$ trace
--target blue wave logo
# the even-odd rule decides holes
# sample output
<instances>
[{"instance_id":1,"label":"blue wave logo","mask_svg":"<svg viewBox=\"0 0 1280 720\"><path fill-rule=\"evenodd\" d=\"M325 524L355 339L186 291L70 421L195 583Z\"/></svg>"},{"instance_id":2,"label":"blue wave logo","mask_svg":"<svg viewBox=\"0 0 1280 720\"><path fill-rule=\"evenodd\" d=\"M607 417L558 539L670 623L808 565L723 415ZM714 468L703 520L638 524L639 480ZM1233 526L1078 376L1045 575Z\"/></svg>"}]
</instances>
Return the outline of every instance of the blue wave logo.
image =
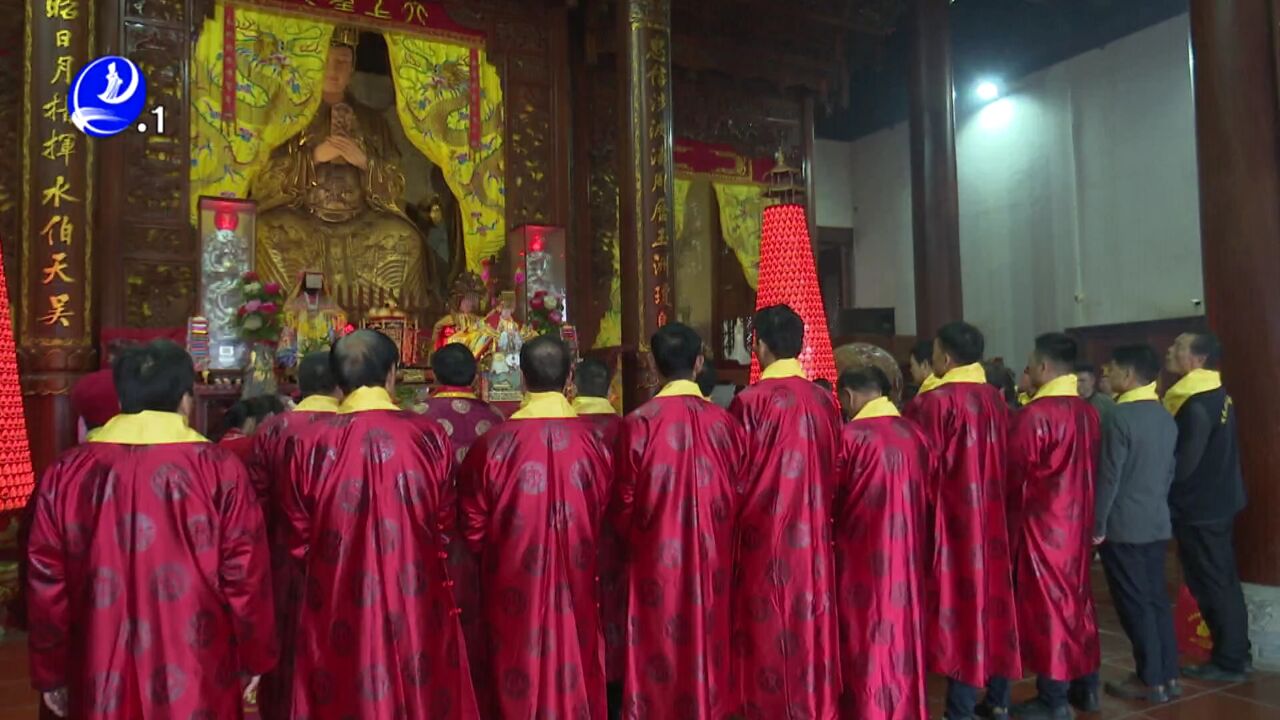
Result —
<instances>
[{"instance_id":1,"label":"blue wave logo","mask_svg":"<svg viewBox=\"0 0 1280 720\"><path fill-rule=\"evenodd\" d=\"M103 56L83 67L77 74L72 84L69 102L72 112L71 121L80 131L92 137L103 138L115 135L131 127L146 103L146 83L142 73L134 63L126 58L117 56Z\"/></svg>"}]
</instances>

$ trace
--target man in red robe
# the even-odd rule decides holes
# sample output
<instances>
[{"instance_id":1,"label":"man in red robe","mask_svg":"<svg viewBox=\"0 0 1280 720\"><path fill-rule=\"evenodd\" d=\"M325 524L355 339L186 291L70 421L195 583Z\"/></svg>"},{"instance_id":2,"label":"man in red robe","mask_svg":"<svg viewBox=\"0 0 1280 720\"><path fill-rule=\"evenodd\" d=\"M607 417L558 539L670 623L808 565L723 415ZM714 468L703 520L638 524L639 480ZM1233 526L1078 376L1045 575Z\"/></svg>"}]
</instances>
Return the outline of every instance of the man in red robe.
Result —
<instances>
[{"instance_id":1,"label":"man in red robe","mask_svg":"<svg viewBox=\"0 0 1280 720\"><path fill-rule=\"evenodd\" d=\"M1079 396L1074 368L1078 358L1077 343L1061 332L1038 336L1028 363L1028 372L1034 393L1029 403L1014 416L1009 437L1008 508L1015 595L1024 669L1037 673L1038 697L1010 708L1010 716L1041 720L1069 720L1072 716L1068 695L1072 680L1094 674L1100 666L1100 648L1090 581L1096 464L1100 434L1097 411ZM990 684L996 698L987 700L994 707L1008 707L1008 679L999 677Z\"/></svg>"},{"instance_id":2,"label":"man in red robe","mask_svg":"<svg viewBox=\"0 0 1280 720\"><path fill-rule=\"evenodd\" d=\"M439 425L448 437L450 453L459 469L473 444L488 431L505 420L505 416L496 408L478 397L473 389L478 369L475 357L465 345L454 343L446 345L432 354L431 363L437 387L433 389L422 411L424 418ZM470 550L461 534L462 518L459 512L457 528L452 535L447 549L455 600L461 611L460 616L475 687L484 686L484 638L479 620L480 601L477 559Z\"/></svg>"},{"instance_id":3,"label":"man in red robe","mask_svg":"<svg viewBox=\"0 0 1280 720\"><path fill-rule=\"evenodd\" d=\"M928 605L931 609L927 629L928 668L949 678L946 715L949 720L967 720L973 715L980 688L992 677L1022 677L1006 515L1006 489L1005 484L1008 411L999 391L987 383L981 362L985 341L979 329L960 321L942 327L935 336L932 366L940 379L934 388L917 396L907 408L907 417L917 423L939 463L929 502L935 509L933 533L935 540ZM994 706L1007 707L1007 699L992 698Z\"/></svg>"},{"instance_id":4,"label":"man in red robe","mask_svg":"<svg viewBox=\"0 0 1280 720\"><path fill-rule=\"evenodd\" d=\"M482 437L468 454L459 477L465 537L480 558L484 628L489 636L485 675L493 685L485 718L497 720L525 720L531 718L603 718L607 712L597 566L597 547L601 522L611 483L611 455L588 422L577 417L565 395L571 362L568 346L556 336L541 336L522 346L520 360L527 395L521 408L507 422Z\"/></svg>"},{"instance_id":5,"label":"man in red robe","mask_svg":"<svg viewBox=\"0 0 1280 720\"><path fill-rule=\"evenodd\" d=\"M746 456L746 441L742 429L727 411L706 401L693 380L703 363L701 339L691 327L673 322L657 330L650 343L658 371L667 382L654 399L627 416L617 446L617 482L612 513L625 548L626 610L624 717L653 719L724 718L735 709L729 683L730 593L737 495Z\"/></svg>"},{"instance_id":6,"label":"man in red robe","mask_svg":"<svg viewBox=\"0 0 1280 720\"><path fill-rule=\"evenodd\" d=\"M624 647L627 613L626 591L622 547L612 519L607 517L602 523L599 544L599 572L601 579L601 611L605 644L605 666L611 716L619 713L622 706ZM575 412L593 425L598 436L607 448L614 448L623 420L607 397L611 378L608 366L593 357L577 363L573 376L575 395L572 402Z\"/></svg>"},{"instance_id":7,"label":"man in red robe","mask_svg":"<svg viewBox=\"0 0 1280 720\"><path fill-rule=\"evenodd\" d=\"M476 719L478 715L461 628L451 589L445 549L457 517L452 461L444 431L392 403L398 350L390 338L371 330L359 330L338 340L331 353L332 370L345 396L336 416L311 425L287 443L292 488L281 496L287 521L291 555L305 566L305 586L298 627L292 701L294 717L382 720L391 718Z\"/></svg>"},{"instance_id":8,"label":"man in red robe","mask_svg":"<svg viewBox=\"0 0 1280 720\"><path fill-rule=\"evenodd\" d=\"M789 307L777 304L756 313L754 350L763 369L759 382L736 396L729 409L745 428L748 445L737 534L732 623L732 695L748 720L802 717L813 720L833 720L837 715L841 680L834 583L835 573L830 523L841 422L834 396L808 380L797 358L804 346L804 321Z\"/></svg>"},{"instance_id":9,"label":"man in red robe","mask_svg":"<svg viewBox=\"0 0 1280 720\"><path fill-rule=\"evenodd\" d=\"M331 369L329 351L320 351L305 355L298 366L298 385L302 398L292 412L276 414L267 419L252 436L253 446L248 468L263 507L269 535L280 657L275 669L263 676L258 695L258 712L266 720L290 720L291 708L293 674L297 627L303 588L303 567L289 556L288 539L280 509L280 493L289 490L289 470L284 451L289 439L303 432L313 423L331 418L338 408L341 394Z\"/></svg>"},{"instance_id":10,"label":"man in red robe","mask_svg":"<svg viewBox=\"0 0 1280 720\"><path fill-rule=\"evenodd\" d=\"M68 451L51 466L40 482L29 546L30 661L32 682L57 716L78 718L240 718L242 690L275 663L273 615L266 540L261 513L242 463L188 427L195 373L191 359L181 347L167 340L124 350L113 368L122 412L97 431L90 442Z\"/></svg>"},{"instance_id":11,"label":"man in red robe","mask_svg":"<svg viewBox=\"0 0 1280 720\"><path fill-rule=\"evenodd\" d=\"M925 585L931 548L926 547L927 496L932 459L924 437L913 424L902 418L890 399L891 383L881 370L872 366L844 372L839 379L841 405L852 420L844 427L836 481L834 531L844 691L841 700L841 716L863 720L913 720L927 717L924 635Z\"/></svg>"}]
</instances>

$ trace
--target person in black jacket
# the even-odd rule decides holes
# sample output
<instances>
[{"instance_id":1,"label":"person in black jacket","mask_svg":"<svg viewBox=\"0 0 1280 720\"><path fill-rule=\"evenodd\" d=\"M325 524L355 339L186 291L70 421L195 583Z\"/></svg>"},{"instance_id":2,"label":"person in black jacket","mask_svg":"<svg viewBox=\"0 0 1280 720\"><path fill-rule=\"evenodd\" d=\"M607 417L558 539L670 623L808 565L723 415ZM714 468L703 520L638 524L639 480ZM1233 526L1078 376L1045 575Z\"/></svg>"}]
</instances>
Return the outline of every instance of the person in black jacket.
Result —
<instances>
[{"instance_id":1,"label":"person in black jacket","mask_svg":"<svg viewBox=\"0 0 1280 720\"><path fill-rule=\"evenodd\" d=\"M1172 523L1186 582L1212 635L1213 647L1210 663L1183 668L1183 675L1208 681L1243 682L1249 663L1248 617L1238 574L1233 544L1233 521L1246 502L1239 456L1235 409L1217 370L1222 348L1214 335L1206 332L1180 335L1168 351L1167 368L1183 377L1165 394L1164 405L1174 417L1178 428L1174 482L1168 494Z\"/></svg>"}]
</instances>

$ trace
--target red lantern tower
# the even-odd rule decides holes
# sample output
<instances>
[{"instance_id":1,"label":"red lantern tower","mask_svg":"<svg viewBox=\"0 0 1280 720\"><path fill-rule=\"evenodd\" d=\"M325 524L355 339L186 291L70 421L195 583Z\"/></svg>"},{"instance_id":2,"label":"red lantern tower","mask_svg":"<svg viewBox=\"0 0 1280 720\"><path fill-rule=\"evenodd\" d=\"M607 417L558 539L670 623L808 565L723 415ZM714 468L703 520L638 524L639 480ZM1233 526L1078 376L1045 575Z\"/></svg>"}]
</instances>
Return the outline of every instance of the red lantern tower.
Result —
<instances>
[{"instance_id":1,"label":"red lantern tower","mask_svg":"<svg viewBox=\"0 0 1280 720\"><path fill-rule=\"evenodd\" d=\"M24 508L33 488L34 478L20 385L11 312L3 262L0 260L0 513Z\"/></svg>"},{"instance_id":2,"label":"red lantern tower","mask_svg":"<svg viewBox=\"0 0 1280 720\"><path fill-rule=\"evenodd\" d=\"M810 379L825 378L834 384L837 378L831 342L811 245L805 208L802 201L803 186L798 171L786 166L780 151L777 166L771 171L769 197L782 201L763 210L756 309L784 303L798 313L805 323L804 346L798 358ZM753 353L749 382L757 382L761 371L758 359Z\"/></svg>"}]
</instances>

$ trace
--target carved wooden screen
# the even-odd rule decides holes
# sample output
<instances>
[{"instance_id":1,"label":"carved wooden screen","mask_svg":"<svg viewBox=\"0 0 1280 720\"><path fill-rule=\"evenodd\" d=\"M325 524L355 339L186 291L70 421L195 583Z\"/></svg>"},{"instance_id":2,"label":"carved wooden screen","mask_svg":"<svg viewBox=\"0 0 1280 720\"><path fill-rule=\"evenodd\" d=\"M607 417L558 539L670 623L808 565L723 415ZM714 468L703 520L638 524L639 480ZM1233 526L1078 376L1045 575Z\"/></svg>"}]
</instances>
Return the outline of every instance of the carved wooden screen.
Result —
<instances>
[{"instance_id":1,"label":"carved wooden screen","mask_svg":"<svg viewBox=\"0 0 1280 720\"><path fill-rule=\"evenodd\" d=\"M98 246L93 249L98 271L101 326L182 327L194 311L200 247L187 217L189 160L188 73L192 33L201 23L193 18L192 0L115 0L99 22L100 50L125 55L136 62L147 78L148 112L159 105L164 108L164 133L157 133L153 114L142 117L149 125L146 133L128 132L99 143L97 180L100 193Z\"/></svg>"}]
</instances>

